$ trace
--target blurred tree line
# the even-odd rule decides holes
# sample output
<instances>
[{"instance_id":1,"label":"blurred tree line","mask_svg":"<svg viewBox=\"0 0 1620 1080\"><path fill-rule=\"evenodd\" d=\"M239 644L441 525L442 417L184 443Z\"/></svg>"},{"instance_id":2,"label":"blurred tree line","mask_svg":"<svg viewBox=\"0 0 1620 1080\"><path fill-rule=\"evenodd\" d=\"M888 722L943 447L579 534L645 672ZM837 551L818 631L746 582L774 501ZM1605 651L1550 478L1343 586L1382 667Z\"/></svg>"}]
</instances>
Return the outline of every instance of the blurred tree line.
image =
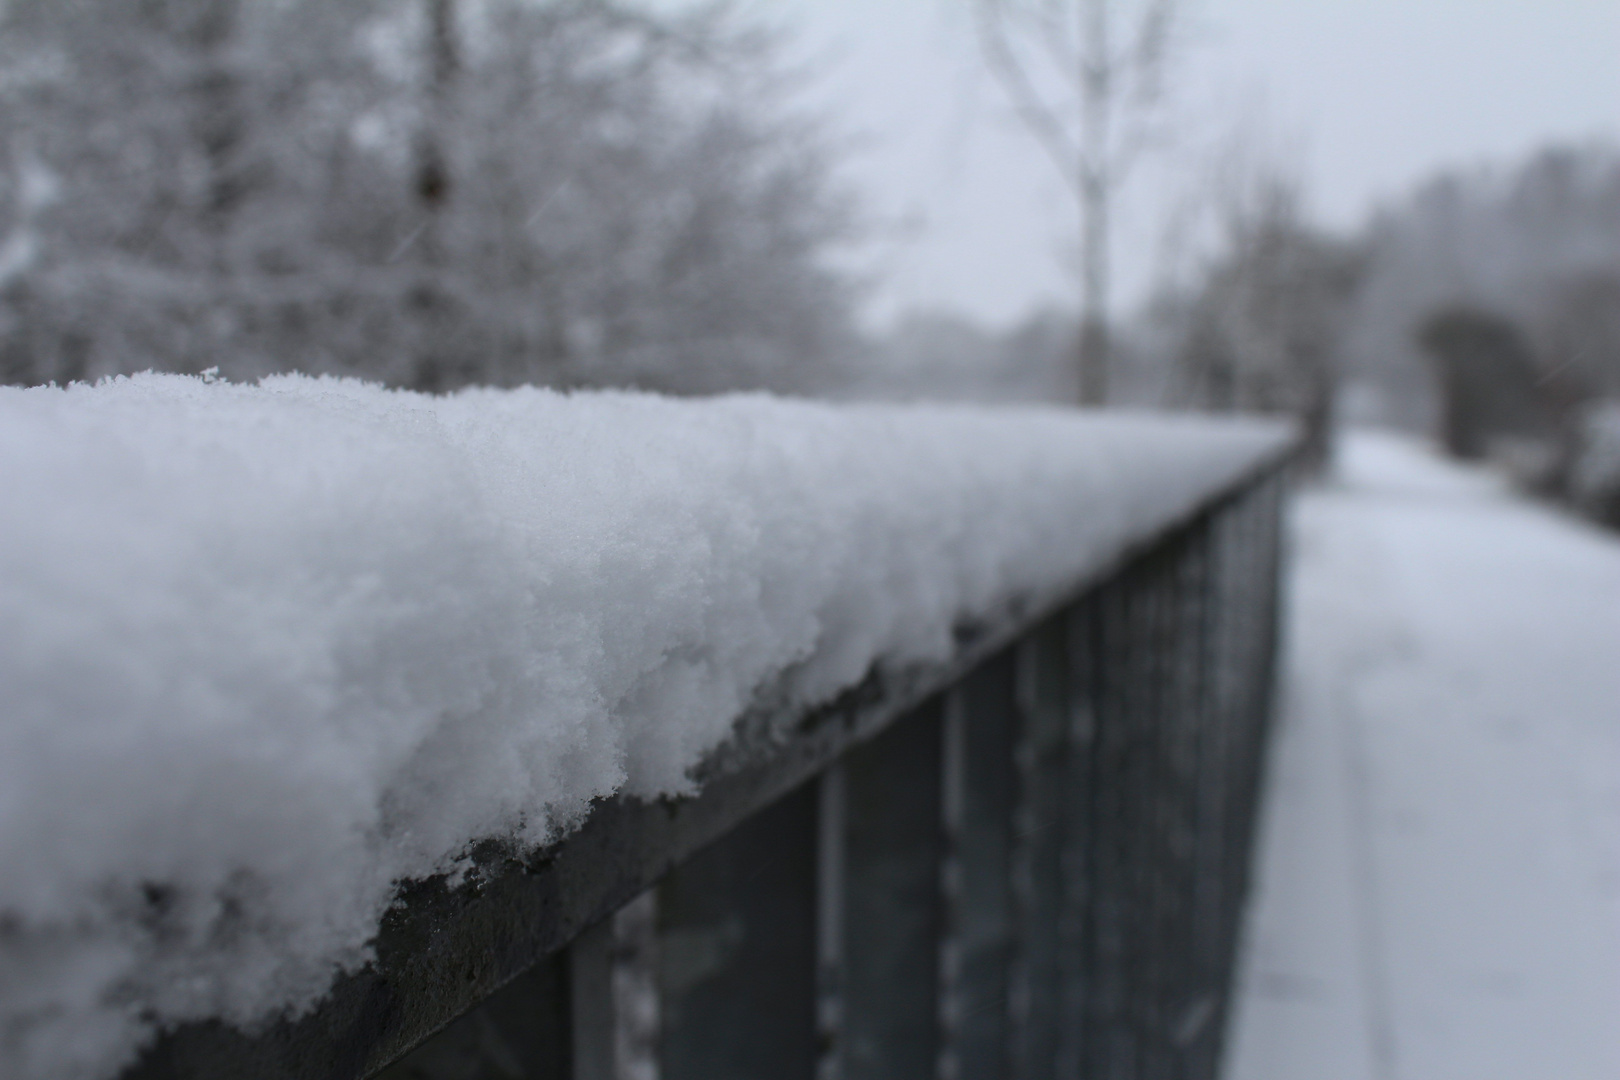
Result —
<instances>
[{"instance_id":1,"label":"blurred tree line","mask_svg":"<svg viewBox=\"0 0 1620 1080\"><path fill-rule=\"evenodd\" d=\"M1512 168L1481 168L1444 174L1375 216L1365 239L1375 269L1351 306L1341 363L1370 417L1431 431L1458 457L1491 460L1527 486L1571 500L1595 517L1620 524L1620 150L1597 144L1545 149Z\"/></svg>"},{"instance_id":2,"label":"blurred tree line","mask_svg":"<svg viewBox=\"0 0 1620 1080\"><path fill-rule=\"evenodd\" d=\"M1052 309L997 333L949 312L913 314L879 336L855 330L859 283L834 260L858 234L856 205L836 179L836 143L819 121L800 111L778 39L720 5L658 15L616 0L12 0L0 7L0 382L63 382L143 369L218 370L237 380L290 369L359 376L428 391L482 384L629 385L689 393L744 388L862 397L1071 402L1081 399L1084 318ZM1358 235L1332 235L1311 222L1301 182L1261 154L1228 152L1194 183L1200 241L1148 301L1107 333L1109 404L1288 414L1302 421L1315 457L1325 460L1337 416L1436 431L1457 455L1495 458L1532 483L1620 522L1620 151L1587 145L1546 150L1515 167L1452 172L1385 206ZM1148 28L1173 5L1148 3Z\"/></svg>"},{"instance_id":3,"label":"blurred tree line","mask_svg":"<svg viewBox=\"0 0 1620 1080\"><path fill-rule=\"evenodd\" d=\"M1553 413L1566 411L1583 400L1620 396L1620 153L1609 147L1596 145L1547 149L1512 168L1490 167L1447 173L1422 186L1415 194L1378 212L1365 235L1376 268L1357 297L1344 348L1344 367L1365 387L1368 413L1407 426L1435 429L1443 406L1443 372L1433 351L1448 335L1433 319L1460 315L1493 323L1517 343L1490 348L1521 352Z\"/></svg>"},{"instance_id":4,"label":"blurred tree line","mask_svg":"<svg viewBox=\"0 0 1620 1080\"><path fill-rule=\"evenodd\" d=\"M852 286L827 266L827 253L851 234L852 203L833 181L826 133L797 113L771 37L716 6L665 17L605 0L10 0L0 17L0 382L69 381L153 367L247 378L287 369L357 375L430 391L472 383L628 384L691 392L734 387L816 389L849 349Z\"/></svg>"},{"instance_id":5,"label":"blurred tree line","mask_svg":"<svg viewBox=\"0 0 1620 1080\"><path fill-rule=\"evenodd\" d=\"M1186 231L1196 234L1175 273L1166 274L1155 292L1131 318L1118 320L1110 334L1109 405L1275 414L1298 418L1306 432L1311 459L1325 459L1340 386L1339 349L1352 303L1368 266L1363 244L1326 233L1308 220L1301 183L1283 167L1240 146L1226 148L1196 180L1197 199L1184 209ZM867 371L865 393L894 396L951 396L978 399L1072 402L1081 397L1074 344L1085 335L1083 321L1063 312L1043 310L1004 334L992 334L945 313L921 314L901 321L883 344L882 358Z\"/></svg>"},{"instance_id":6,"label":"blurred tree line","mask_svg":"<svg viewBox=\"0 0 1620 1080\"><path fill-rule=\"evenodd\" d=\"M1312 223L1301 182L1278 163L1239 145L1216 154L1188 213L1204 222L1193 252L1139 309L1116 325L1111 404L1284 414L1300 419L1315 457L1325 459L1336 420L1387 424L1433 434L1457 457L1490 459L1528 486L1567 498L1600 518L1620 524L1620 150L1596 144L1542 150L1516 165L1448 173L1387 204L1357 234L1335 235ZM872 394L1073 401L1078 394L1071 356L1081 328L1070 313L1043 312L1005 333L992 333L944 313L904 319L883 344L884 356L865 376Z\"/></svg>"}]
</instances>

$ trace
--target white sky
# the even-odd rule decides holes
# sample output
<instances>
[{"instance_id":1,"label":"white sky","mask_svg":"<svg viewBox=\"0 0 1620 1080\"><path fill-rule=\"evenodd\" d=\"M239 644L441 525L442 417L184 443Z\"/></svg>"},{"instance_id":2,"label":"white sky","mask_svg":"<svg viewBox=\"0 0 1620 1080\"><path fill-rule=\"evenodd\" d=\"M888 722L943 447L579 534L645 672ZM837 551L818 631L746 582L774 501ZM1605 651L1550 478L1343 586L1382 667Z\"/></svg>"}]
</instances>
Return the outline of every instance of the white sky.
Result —
<instances>
[{"instance_id":1,"label":"white sky","mask_svg":"<svg viewBox=\"0 0 1620 1080\"><path fill-rule=\"evenodd\" d=\"M1552 140L1620 139L1620 0L1192 0L1192 39L1177 78L1179 137L1126 194L1117 244L1117 298L1125 304L1140 296L1153 272L1166 195L1195 187L1198 164L1227 131L1264 129L1305 177L1313 210L1329 226L1353 228L1376 200L1392 198L1442 167L1516 158ZM1076 213L1051 167L1011 118L999 89L981 68L966 0L753 0L746 9L796 27L821 73L815 96L859 142L848 172L886 227L867 264L877 279L870 316L879 323L910 307L954 307L999 325L1075 291L1063 257L1076 237Z\"/></svg>"}]
</instances>

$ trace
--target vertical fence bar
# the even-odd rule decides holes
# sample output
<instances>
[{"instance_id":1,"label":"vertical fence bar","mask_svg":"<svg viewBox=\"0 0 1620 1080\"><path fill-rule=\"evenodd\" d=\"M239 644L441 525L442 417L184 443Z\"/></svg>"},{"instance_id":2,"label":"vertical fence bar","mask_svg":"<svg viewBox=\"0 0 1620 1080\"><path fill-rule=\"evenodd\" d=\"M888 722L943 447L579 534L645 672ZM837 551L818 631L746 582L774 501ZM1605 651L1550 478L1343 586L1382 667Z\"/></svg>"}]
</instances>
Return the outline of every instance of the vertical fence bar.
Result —
<instances>
[{"instance_id":1,"label":"vertical fence bar","mask_svg":"<svg viewBox=\"0 0 1620 1080\"><path fill-rule=\"evenodd\" d=\"M961 1005L962 939L960 917L963 868L958 848L965 809L965 724L959 694L949 692L945 699L941 723L941 795L938 811L943 836L942 857L937 869L942 918L937 946L939 977L936 1005L939 1041L935 1048L935 1074L938 1080L958 1080L959 1070L956 1050L957 1026Z\"/></svg>"},{"instance_id":2,"label":"vertical fence bar","mask_svg":"<svg viewBox=\"0 0 1620 1080\"><path fill-rule=\"evenodd\" d=\"M946 802L956 804L946 823L958 882L950 903L950 934L959 958L957 975L947 991L946 1076L967 1080L999 1080L1007 1075L1012 1042L1009 1021L1009 977L1013 953L1012 830L1016 790L1014 752L1019 728L1016 689L1016 654L1008 649L967 675L950 697L946 715L948 747L954 741L960 752L948 755ZM960 793L954 801L949 792L954 784Z\"/></svg>"},{"instance_id":3,"label":"vertical fence bar","mask_svg":"<svg viewBox=\"0 0 1620 1080\"><path fill-rule=\"evenodd\" d=\"M1209 706L1207 617L1210 543L1210 522L1204 518L1188 529L1173 547L1173 641L1168 644L1175 671L1173 699L1167 721L1171 742L1169 759L1174 793L1175 818L1172 836L1176 891L1175 982L1169 993L1168 1035L1173 1055L1173 1075L1189 1079L1203 1075L1202 1064L1214 1039L1224 990L1210 963L1212 935L1207 915L1212 878L1205 854L1208 779L1219 770L1214 715Z\"/></svg>"},{"instance_id":4,"label":"vertical fence bar","mask_svg":"<svg viewBox=\"0 0 1620 1080\"><path fill-rule=\"evenodd\" d=\"M1162 730L1157 721L1163 687L1155 640L1162 601L1158 588L1159 551L1148 552L1123 576L1121 612L1111 661L1118 664L1119 718L1126 754L1125 781L1122 815L1126 828L1120 851L1125 889L1125 1026L1129 1034L1128 1057L1115 1063L1124 1076L1145 1080L1160 1080L1158 1038L1162 957L1154 946L1162 894L1159 879L1165 868L1161 845L1160 761Z\"/></svg>"},{"instance_id":5,"label":"vertical fence bar","mask_svg":"<svg viewBox=\"0 0 1620 1080\"><path fill-rule=\"evenodd\" d=\"M1141 750L1138 847L1133 862L1140 891L1136 904L1132 945L1135 1025L1137 1030L1137 1075L1144 1080L1168 1080L1173 1074L1173 1056L1169 1036L1176 966L1178 881L1175 836L1178 807L1175 754L1176 730L1176 692L1174 580L1177 538L1142 558L1135 591L1136 615L1128 648L1135 659L1131 669L1138 701L1133 720Z\"/></svg>"},{"instance_id":6,"label":"vertical fence bar","mask_svg":"<svg viewBox=\"0 0 1620 1080\"><path fill-rule=\"evenodd\" d=\"M658 889L659 961L663 1027L660 1042L660 1080L813 1080L817 1066L817 1004L818 966L816 917L818 790L809 783L751 818L667 876Z\"/></svg>"},{"instance_id":7,"label":"vertical fence bar","mask_svg":"<svg viewBox=\"0 0 1620 1080\"><path fill-rule=\"evenodd\" d=\"M663 1023L660 981L659 889L649 888L619 909L612 918L611 977L613 1024L612 1063L618 1080L659 1080L659 1051Z\"/></svg>"},{"instance_id":8,"label":"vertical fence bar","mask_svg":"<svg viewBox=\"0 0 1620 1080\"><path fill-rule=\"evenodd\" d=\"M1185 645L1188 670L1187 705L1194 722L1195 768L1191 793L1190 837L1193 847L1188 918L1189 946L1189 985L1176 1036L1185 1051L1182 1074L1192 1080L1215 1080L1228 987L1221 961L1221 876L1224 842L1223 825L1229 760L1227 730L1216 702L1217 580L1216 519L1201 521L1193 537L1184 572L1182 606L1188 640Z\"/></svg>"},{"instance_id":9,"label":"vertical fence bar","mask_svg":"<svg viewBox=\"0 0 1620 1080\"><path fill-rule=\"evenodd\" d=\"M1219 828L1219 927L1221 964L1224 971L1236 933L1246 870L1247 849L1244 840L1248 778L1246 761L1252 752L1252 711L1259 706L1252 691L1254 637L1257 630L1253 599L1245 594L1255 586L1253 553L1248 549L1255 540L1254 501L1246 494L1231 502L1212 524L1212 556L1216 564L1212 582L1213 625L1211 692L1214 724L1221 737L1220 783Z\"/></svg>"},{"instance_id":10,"label":"vertical fence bar","mask_svg":"<svg viewBox=\"0 0 1620 1080\"><path fill-rule=\"evenodd\" d=\"M846 901L846 840L848 829L848 805L845 763L837 761L825 773L818 784L817 877L817 953L818 957L817 1028L819 1055L816 1072L818 1080L840 1080L844 1073L841 1050L843 1042L844 995L843 985Z\"/></svg>"},{"instance_id":11,"label":"vertical fence bar","mask_svg":"<svg viewBox=\"0 0 1620 1080\"><path fill-rule=\"evenodd\" d=\"M617 1053L618 1025L614 989L614 973L617 945L613 918L609 918L588 930L568 948L570 985L572 1064L571 1080L617 1080Z\"/></svg>"},{"instance_id":12,"label":"vertical fence bar","mask_svg":"<svg viewBox=\"0 0 1620 1080\"><path fill-rule=\"evenodd\" d=\"M1251 645L1245 677L1253 691L1246 701L1240 804L1239 812L1234 815L1234 862L1229 876L1232 895L1228 913L1231 962L1235 962L1242 901L1247 891L1265 751L1274 714L1281 613L1282 508L1287 477L1278 472L1242 495L1242 510L1234 516L1245 529L1240 548L1248 553L1241 580L1243 591L1234 601L1244 608Z\"/></svg>"},{"instance_id":13,"label":"vertical fence bar","mask_svg":"<svg viewBox=\"0 0 1620 1080\"><path fill-rule=\"evenodd\" d=\"M1016 947L1010 991L1012 1032L1011 1075L1019 1080L1054 1080L1059 1075L1060 1035L1063 1029L1064 919L1064 875L1068 833L1065 802L1071 780L1069 746L1068 621L1060 614L1037 627L1018 649L1017 690L1020 725L1017 744L1018 801L1014 827L1012 877Z\"/></svg>"},{"instance_id":14,"label":"vertical fence bar","mask_svg":"<svg viewBox=\"0 0 1620 1080\"><path fill-rule=\"evenodd\" d=\"M944 922L939 881L945 842L941 822L943 763L942 701L936 698L900 720L871 742L848 753L843 766L844 823L843 870L844 910L840 984L842 1001L837 1059L843 1080L926 1080L934 1075L940 1039L938 1013L940 943Z\"/></svg>"},{"instance_id":15,"label":"vertical fence bar","mask_svg":"<svg viewBox=\"0 0 1620 1080\"><path fill-rule=\"evenodd\" d=\"M1129 1005L1130 992L1129 918L1134 898L1129 877L1134 823L1131 811L1138 751L1132 740L1131 689L1128 667L1134 658L1126 648L1130 593L1123 582L1102 586L1096 597L1091 639L1092 703L1096 721L1090 867L1089 986L1086 998L1086 1039L1083 1073L1089 1080L1122 1080L1135 1075L1135 1039Z\"/></svg>"},{"instance_id":16,"label":"vertical fence bar","mask_svg":"<svg viewBox=\"0 0 1620 1080\"><path fill-rule=\"evenodd\" d=\"M1099 846L1098 814L1096 681L1094 671L1098 646L1098 603L1093 595L1073 606L1065 616L1067 677L1065 691L1066 730L1059 940L1061 1003L1057 1075L1065 1080L1101 1074L1090 1071L1096 1062L1093 1012L1097 1007L1098 960L1096 946Z\"/></svg>"},{"instance_id":17,"label":"vertical fence bar","mask_svg":"<svg viewBox=\"0 0 1620 1080\"><path fill-rule=\"evenodd\" d=\"M1210 695L1214 730L1219 733L1221 757L1213 781L1221 784L1216 821L1210 827L1219 834L1218 849L1211 857L1217 881L1213 890L1219 900L1216 915L1215 966L1226 988L1216 1035L1223 1036L1229 1004L1230 979L1247 879L1250 786L1257 780L1258 723L1255 710L1269 707L1269 700L1257 696L1254 679L1269 677L1254 668L1259 609L1250 591L1260 584L1253 576L1257 568L1251 546L1271 524L1254 516L1261 508L1247 492L1231 501L1211 524L1211 582L1212 624ZM1211 1072L1219 1066L1219 1038L1211 1053Z\"/></svg>"}]
</instances>

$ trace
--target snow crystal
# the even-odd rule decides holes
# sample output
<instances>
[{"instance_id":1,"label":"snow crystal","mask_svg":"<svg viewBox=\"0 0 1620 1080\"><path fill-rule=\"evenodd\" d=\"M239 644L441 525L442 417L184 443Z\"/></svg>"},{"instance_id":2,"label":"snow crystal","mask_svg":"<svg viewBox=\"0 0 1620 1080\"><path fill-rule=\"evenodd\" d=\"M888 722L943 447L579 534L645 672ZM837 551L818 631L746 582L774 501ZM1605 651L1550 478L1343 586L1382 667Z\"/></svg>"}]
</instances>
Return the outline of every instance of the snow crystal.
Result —
<instances>
[{"instance_id":1,"label":"snow crystal","mask_svg":"<svg viewBox=\"0 0 1620 1080\"><path fill-rule=\"evenodd\" d=\"M879 664L944 659L960 620L1065 586L1280 445L1276 427L1055 410L821 405L751 395L689 402L631 393L560 394L532 389L427 397L354 382L288 376L253 386L150 374L96 384L0 391L0 971L0 1072L21 1078L112 1075L160 1025L215 1015L245 1025L312 1004L340 971L357 968L399 881L454 870L474 838L546 843L579 821L597 795L687 793L692 768L721 742L754 696L792 671L791 705L826 699Z\"/></svg>"}]
</instances>

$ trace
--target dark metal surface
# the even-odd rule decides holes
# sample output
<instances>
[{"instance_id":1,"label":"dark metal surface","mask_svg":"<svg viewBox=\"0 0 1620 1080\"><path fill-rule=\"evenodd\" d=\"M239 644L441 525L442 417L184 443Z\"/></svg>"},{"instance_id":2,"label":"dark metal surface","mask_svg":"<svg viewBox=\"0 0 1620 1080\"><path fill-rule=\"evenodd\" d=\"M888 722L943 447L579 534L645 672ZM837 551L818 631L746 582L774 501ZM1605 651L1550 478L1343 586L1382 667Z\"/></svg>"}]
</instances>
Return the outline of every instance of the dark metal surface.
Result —
<instances>
[{"instance_id":1,"label":"dark metal surface","mask_svg":"<svg viewBox=\"0 0 1620 1080\"><path fill-rule=\"evenodd\" d=\"M379 1073L378 1080L570 1080L572 1068L570 953L562 952L547 958L399 1061Z\"/></svg>"},{"instance_id":2,"label":"dark metal surface","mask_svg":"<svg viewBox=\"0 0 1620 1080\"><path fill-rule=\"evenodd\" d=\"M1014 903L1015 954L1010 976L1011 1074L1024 1080L1051 1080L1060 1073L1061 1034L1065 1027L1063 961L1066 940L1064 915L1074 900L1066 904L1064 851L1070 832L1066 801L1071 794L1071 757L1070 731L1071 723L1067 620L1060 616L1043 622L1017 649L1016 694L1020 722L1015 753L1017 792L1012 831L1014 844L1010 881Z\"/></svg>"},{"instance_id":3,"label":"dark metal surface","mask_svg":"<svg viewBox=\"0 0 1620 1080\"><path fill-rule=\"evenodd\" d=\"M1003 651L965 678L947 699L945 797L949 853L945 876L949 917L947 957L954 960L943 993L945 1067L948 1074L963 1080L989 1080L1007 1075L1012 1044L1009 988L1014 946L1014 908L1012 880L1016 783L1014 750L1022 728L1016 702L1016 654Z\"/></svg>"},{"instance_id":4,"label":"dark metal surface","mask_svg":"<svg viewBox=\"0 0 1620 1080\"><path fill-rule=\"evenodd\" d=\"M816 787L807 784L752 818L669 874L658 888L659 978L663 1029L659 1057L662 1080L751 1080L765 1076L782 1080L812 1080L817 1062L816 833L819 808Z\"/></svg>"},{"instance_id":5,"label":"dark metal surface","mask_svg":"<svg viewBox=\"0 0 1620 1080\"><path fill-rule=\"evenodd\" d=\"M945 925L939 878L945 841L941 815L942 759L942 703L937 699L904 718L871 743L851 753L843 766L842 901L840 964L831 989L838 995L839 1024L829 1073L847 1080L885 1080L895 1077L932 1077L940 1044L938 1019L939 951Z\"/></svg>"}]
</instances>

